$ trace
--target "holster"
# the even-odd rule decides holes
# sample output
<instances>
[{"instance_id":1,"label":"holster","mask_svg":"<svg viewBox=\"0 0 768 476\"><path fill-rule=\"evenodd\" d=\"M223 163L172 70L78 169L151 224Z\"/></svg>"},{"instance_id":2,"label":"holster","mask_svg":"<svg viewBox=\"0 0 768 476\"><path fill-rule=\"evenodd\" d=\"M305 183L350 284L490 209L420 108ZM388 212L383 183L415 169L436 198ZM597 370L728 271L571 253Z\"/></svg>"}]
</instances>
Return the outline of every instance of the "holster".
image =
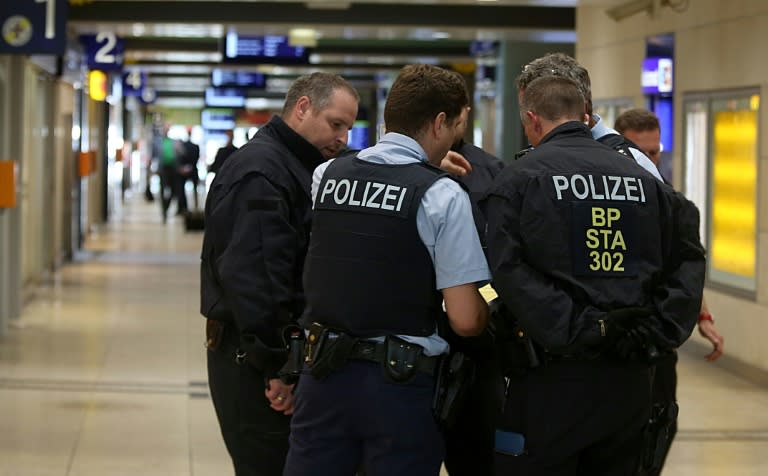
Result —
<instances>
[{"instance_id":1,"label":"holster","mask_svg":"<svg viewBox=\"0 0 768 476\"><path fill-rule=\"evenodd\" d=\"M650 418L644 433L643 450L639 474L643 475L648 474L657 474L660 470L664 462L665 457L668 452L672 442L671 425L677 420L679 408L677 402L671 401L664 403L657 403L652 406Z\"/></svg>"},{"instance_id":2,"label":"holster","mask_svg":"<svg viewBox=\"0 0 768 476\"><path fill-rule=\"evenodd\" d=\"M278 373L279 378L285 383L289 385L297 383L303 367L304 359L305 335L302 328L295 326L290 326L284 330L284 339L288 348L288 360Z\"/></svg>"},{"instance_id":3,"label":"holster","mask_svg":"<svg viewBox=\"0 0 768 476\"><path fill-rule=\"evenodd\" d=\"M330 373L343 367L346 363L348 357L351 353L352 348L358 339L340 331L331 335L329 329L317 323L313 323L310 327L305 346L305 354L304 361L309 369L309 374L319 380L326 378Z\"/></svg>"},{"instance_id":4,"label":"holster","mask_svg":"<svg viewBox=\"0 0 768 476\"><path fill-rule=\"evenodd\" d=\"M433 414L436 421L443 430L450 428L454 424L457 415L466 398L475 370L475 365L474 361L461 352L455 352L443 358L438 367L435 384L436 386L433 399Z\"/></svg>"}]
</instances>

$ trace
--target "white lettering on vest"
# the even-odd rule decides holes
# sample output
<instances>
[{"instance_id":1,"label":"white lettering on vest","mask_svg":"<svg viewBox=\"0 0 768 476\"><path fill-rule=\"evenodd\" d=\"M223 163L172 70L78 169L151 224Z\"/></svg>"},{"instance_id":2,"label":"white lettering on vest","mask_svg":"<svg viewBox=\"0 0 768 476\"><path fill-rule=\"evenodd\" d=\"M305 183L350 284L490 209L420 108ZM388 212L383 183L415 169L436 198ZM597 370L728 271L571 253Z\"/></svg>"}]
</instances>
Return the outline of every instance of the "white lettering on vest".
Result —
<instances>
[{"instance_id":1,"label":"white lettering on vest","mask_svg":"<svg viewBox=\"0 0 768 476\"><path fill-rule=\"evenodd\" d=\"M395 185L376 182L341 179L327 179L324 185L318 202L324 204L329 195L335 204L340 205L395 211L400 212L402 207L408 188ZM358 188L363 190L362 196L357 192Z\"/></svg>"},{"instance_id":2,"label":"white lettering on vest","mask_svg":"<svg viewBox=\"0 0 768 476\"><path fill-rule=\"evenodd\" d=\"M570 192L575 199L584 200L631 201L645 203L646 199L642 180L635 177L617 176L607 175L575 174L571 176L556 175L552 176L555 195L558 200L563 200L564 192Z\"/></svg>"}]
</instances>

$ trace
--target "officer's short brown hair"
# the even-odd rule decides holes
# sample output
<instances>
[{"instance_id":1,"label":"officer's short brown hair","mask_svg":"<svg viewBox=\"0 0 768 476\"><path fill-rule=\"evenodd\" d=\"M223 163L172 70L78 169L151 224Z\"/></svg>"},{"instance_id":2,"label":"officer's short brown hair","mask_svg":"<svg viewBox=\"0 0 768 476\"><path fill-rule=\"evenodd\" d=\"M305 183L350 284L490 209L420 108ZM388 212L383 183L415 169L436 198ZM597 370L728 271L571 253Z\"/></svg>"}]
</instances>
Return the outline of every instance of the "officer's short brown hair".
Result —
<instances>
[{"instance_id":1,"label":"officer's short brown hair","mask_svg":"<svg viewBox=\"0 0 768 476\"><path fill-rule=\"evenodd\" d=\"M447 124L452 124L469 104L469 97L464 79L457 73L433 65L418 64L405 66L397 77L388 94L384 111L384 120L387 132L396 132L415 138L421 134L429 123L441 112L445 112Z\"/></svg>"},{"instance_id":2,"label":"officer's short brown hair","mask_svg":"<svg viewBox=\"0 0 768 476\"><path fill-rule=\"evenodd\" d=\"M661 130L657 116L653 113L647 110L639 108L624 111L616 120L614 126L617 132L622 134L626 131L630 130L640 132L657 130Z\"/></svg>"}]
</instances>

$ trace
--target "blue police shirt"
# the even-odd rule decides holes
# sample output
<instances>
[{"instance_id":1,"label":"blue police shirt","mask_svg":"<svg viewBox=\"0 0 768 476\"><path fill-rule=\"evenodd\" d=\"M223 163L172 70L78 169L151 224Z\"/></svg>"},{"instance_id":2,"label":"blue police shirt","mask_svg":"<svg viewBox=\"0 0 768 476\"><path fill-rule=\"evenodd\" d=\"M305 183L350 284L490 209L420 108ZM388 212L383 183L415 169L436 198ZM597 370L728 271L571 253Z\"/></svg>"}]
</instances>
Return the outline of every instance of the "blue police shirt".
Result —
<instances>
[{"instance_id":1,"label":"blue police shirt","mask_svg":"<svg viewBox=\"0 0 768 476\"><path fill-rule=\"evenodd\" d=\"M425 193L418 208L416 222L419 234L427 249L435 267L437 290L470 283L476 283L480 286L489 282L491 277L487 262L482 250L472 215L471 205L468 194L455 181L441 177ZM426 153L419 143L406 135L391 132L384 135L377 144L360 152L358 158L372 163L387 164L405 164L419 161L428 162ZM429 356L447 353L449 349L447 342L435 333L429 337L407 336L398 336L408 341L423 346L425 354ZM311 188L312 198L314 202L322 177L330 162L329 160L315 169Z\"/></svg>"},{"instance_id":2,"label":"blue police shirt","mask_svg":"<svg viewBox=\"0 0 768 476\"><path fill-rule=\"evenodd\" d=\"M655 164L641 151L633 147L629 147L629 149L638 165L639 165L650 173L659 180L663 182L664 181L660 174ZM597 114L593 114L593 117L597 122L591 130L593 138L596 140L608 134L618 134L618 132L604 124L601 117Z\"/></svg>"}]
</instances>

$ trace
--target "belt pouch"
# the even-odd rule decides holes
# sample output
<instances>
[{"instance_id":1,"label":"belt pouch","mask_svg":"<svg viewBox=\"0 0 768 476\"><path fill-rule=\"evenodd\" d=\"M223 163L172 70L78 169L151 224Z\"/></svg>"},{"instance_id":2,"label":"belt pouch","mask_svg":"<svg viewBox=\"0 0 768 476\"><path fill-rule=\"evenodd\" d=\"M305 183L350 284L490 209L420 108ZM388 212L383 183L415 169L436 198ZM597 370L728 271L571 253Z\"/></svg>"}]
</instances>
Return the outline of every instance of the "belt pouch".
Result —
<instances>
[{"instance_id":1,"label":"belt pouch","mask_svg":"<svg viewBox=\"0 0 768 476\"><path fill-rule=\"evenodd\" d=\"M417 371L417 362L423 352L423 348L419 345L408 342L398 337L390 335L385 338L385 354L382 363L384 375L390 380L395 383L404 384L408 383L414 379Z\"/></svg>"},{"instance_id":2,"label":"belt pouch","mask_svg":"<svg viewBox=\"0 0 768 476\"><path fill-rule=\"evenodd\" d=\"M357 339L344 333L340 332L334 336L328 334L327 329L324 329L325 337L317 339L321 344L319 349L315 352L310 364L308 361L309 371L310 375L319 380L326 378L330 373L343 367L351 353L353 347L357 341ZM310 329L310 336L313 334Z\"/></svg>"}]
</instances>

